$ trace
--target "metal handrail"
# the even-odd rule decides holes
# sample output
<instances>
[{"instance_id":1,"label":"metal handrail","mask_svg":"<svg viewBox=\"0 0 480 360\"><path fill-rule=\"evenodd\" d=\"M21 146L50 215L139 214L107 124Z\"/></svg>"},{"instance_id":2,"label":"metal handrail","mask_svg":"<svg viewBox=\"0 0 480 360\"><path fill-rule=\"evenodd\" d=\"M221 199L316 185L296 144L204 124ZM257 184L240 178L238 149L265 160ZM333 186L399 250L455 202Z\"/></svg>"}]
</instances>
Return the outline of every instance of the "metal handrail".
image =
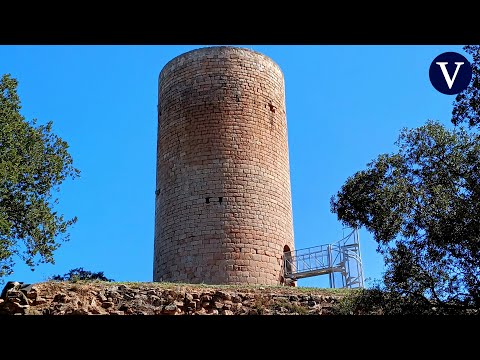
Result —
<instances>
[{"instance_id":1,"label":"metal handrail","mask_svg":"<svg viewBox=\"0 0 480 360\"><path fill-rule=\"evenodd\" d=\"M294 280L305 277L329 274L331 287L336 287L334 273L341 273L343 287L363 287L363 269L361 260L359 239L357 229L353 229L347 236L331 244L322 245L291 251L284 252L284 277Z\"/></svg>"}]
</instances>

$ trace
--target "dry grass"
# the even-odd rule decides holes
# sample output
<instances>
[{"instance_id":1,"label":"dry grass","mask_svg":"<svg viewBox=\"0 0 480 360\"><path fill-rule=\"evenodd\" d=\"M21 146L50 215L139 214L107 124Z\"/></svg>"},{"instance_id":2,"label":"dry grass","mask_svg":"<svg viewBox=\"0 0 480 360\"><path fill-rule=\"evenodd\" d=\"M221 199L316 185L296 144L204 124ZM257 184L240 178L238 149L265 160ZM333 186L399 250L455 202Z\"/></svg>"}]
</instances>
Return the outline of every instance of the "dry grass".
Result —
<instances>
[{"instance_id":1,"label":"dry grass","mask_svg":"<svg viewBox=\"0 0 480 360\"><path fill-rule=\"evenodd\" d=\"M278 293L292 295L310 294L328 296L345 296L353 290L347 289L313 288L311 287L293 287L265 285L248 285L244 284L238 285L220 285L198 284L179 283L159 282L120 282L90 281L79 280L74 282L66 282L50 281L38 284L47 284L51 287L61 289L65 283L71 284L72 288L79 290L85 285L102 288L116 286L124 285L134 289L143 289L147 288L152 289L173 290L177 291L208 290L214 291L218 290L242 292L247 293Z\"/></svg>"}]
</instances>

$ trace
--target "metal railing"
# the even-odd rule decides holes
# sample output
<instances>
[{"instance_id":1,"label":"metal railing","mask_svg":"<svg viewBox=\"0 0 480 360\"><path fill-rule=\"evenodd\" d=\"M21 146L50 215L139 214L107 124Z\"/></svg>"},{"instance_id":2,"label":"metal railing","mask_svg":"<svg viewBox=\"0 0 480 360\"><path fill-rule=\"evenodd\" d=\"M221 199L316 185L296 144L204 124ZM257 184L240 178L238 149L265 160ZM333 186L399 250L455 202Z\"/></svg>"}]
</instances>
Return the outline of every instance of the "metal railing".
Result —
<instances>
[{"instance_id":1,"label":"metal railing","mask_svg":"<svg viewBox=\"0 0 480 360\"><path fill-rule=\"evenodd\" d=\"M357 229L353 229L352 232L340 240L334 243L296 250L294 251L284 252L284 277L287 279L296 280L302 278L328 274L331 288L341 287L344 288L364 288L364 283L363 270L360 252L360 248L359 237ZM336 280L335 274L340 275L340 281Z\"/></svg>"}]
</instances>

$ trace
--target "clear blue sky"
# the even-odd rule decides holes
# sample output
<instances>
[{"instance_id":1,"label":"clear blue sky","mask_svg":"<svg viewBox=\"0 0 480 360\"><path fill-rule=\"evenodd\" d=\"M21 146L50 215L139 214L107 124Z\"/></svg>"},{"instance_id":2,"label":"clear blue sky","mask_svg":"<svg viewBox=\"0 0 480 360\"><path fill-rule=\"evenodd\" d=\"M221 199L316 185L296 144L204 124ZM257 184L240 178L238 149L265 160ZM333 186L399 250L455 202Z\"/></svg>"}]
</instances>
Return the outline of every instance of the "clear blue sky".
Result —
<instances>
[{"instance_id":1,"label":"clear blue sky","mask_svg":"<svg viewBox=\"0 0 480 360\"><path fill-rule=\"evenodd\" d=\"M78 266L91 271L104 271L105 275L118 281L152 281L157 118L157 84L159 71L171 58L203 45L187 46L160 45L156 46L38 46L0 46L0 74L9 73L19 80L19 94L23 104L22 113L27 119L37 118L41 124L52 119L54 132L69 143L75 166L81 170L81 177L62 185L58 209L68 217L78 216L78 222L70 230L71 240L62 244L55 254L56 265L42 264L33 272L18 259L14 274L4 279L30 283L42 281L54 274L63 274ZM262 52L280 65L285 77L288 132L295 242L296 249L334 242L342 237L342 226L329 209L329 201L349 176L362 169L379 154L394 151L394 143L402 127L419 127L428 119L436 119L449 126L454 96L440 94L430 84L428 73L431 61L446 50L458 52L469 58L460 45L370 46L297 46L236 45ZM367 286L375 279L380 279L383 271L383 258L376 253L376 242L363 228L360 232L361 249ZM300 286L328 287L327 277L314 277L298 281Z\"/></svg>"}]
</instances>

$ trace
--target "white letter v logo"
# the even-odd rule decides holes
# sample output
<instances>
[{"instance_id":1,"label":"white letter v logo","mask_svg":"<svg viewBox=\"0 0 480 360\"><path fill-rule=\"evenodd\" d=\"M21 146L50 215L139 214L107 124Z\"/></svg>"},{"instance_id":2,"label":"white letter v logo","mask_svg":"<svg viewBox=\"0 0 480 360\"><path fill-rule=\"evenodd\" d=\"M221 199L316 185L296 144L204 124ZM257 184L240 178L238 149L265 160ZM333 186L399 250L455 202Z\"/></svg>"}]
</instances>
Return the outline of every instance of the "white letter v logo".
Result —
<instances>
[{"instance_id":1,"label":"white letter v logo","mask_svg":"<svg viewBox=\"0 0 480 360\"><path fill-rule=\"evenodd\" d=\"M453 85L457 75L460 67L465 63L463 62L455 62L456 66L457 65L453 78L450 78L450 77L446 68L446 64L447 66L448 62L436 62L436 64L440 66L441 70L449 88L450 89L451 89Z\"/></svg>"}]
</instances>

